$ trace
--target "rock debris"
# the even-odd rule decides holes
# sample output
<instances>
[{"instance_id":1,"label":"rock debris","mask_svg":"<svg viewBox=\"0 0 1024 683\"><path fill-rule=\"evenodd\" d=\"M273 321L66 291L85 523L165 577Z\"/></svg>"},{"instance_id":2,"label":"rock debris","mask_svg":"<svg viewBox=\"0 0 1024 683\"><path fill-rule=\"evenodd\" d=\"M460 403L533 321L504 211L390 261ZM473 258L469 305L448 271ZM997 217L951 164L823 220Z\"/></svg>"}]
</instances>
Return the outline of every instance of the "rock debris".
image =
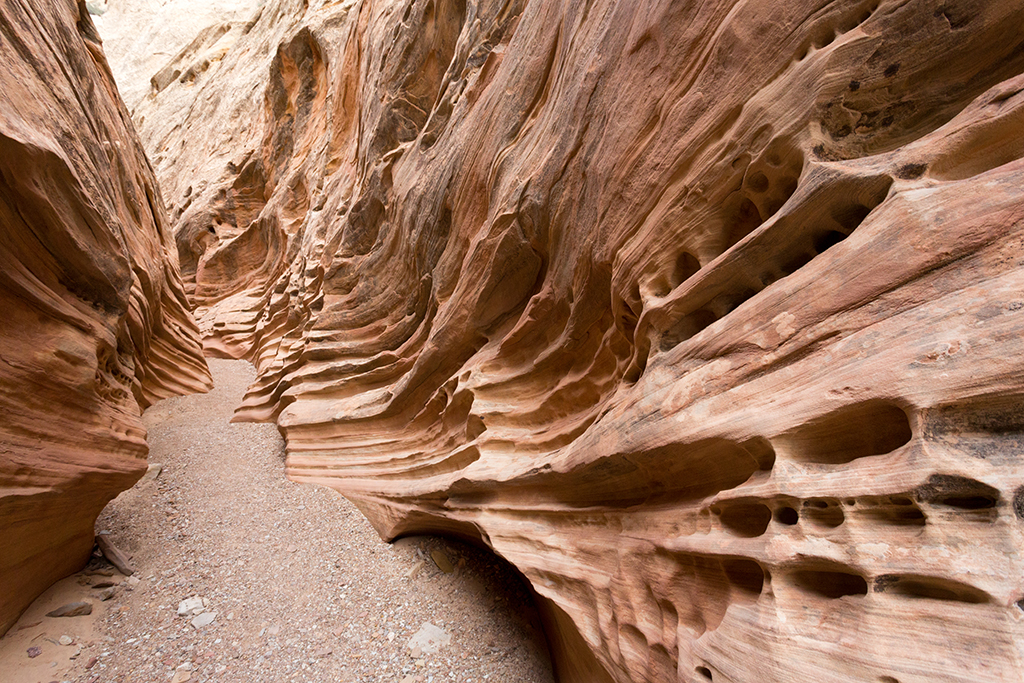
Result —
<instances>
[{"instance_id":1,"label":"rock debris","mask_svg":"<svg viewBox=\"0 0 1024 683\"><path fill-rule=\"evenodd\" d=\"M96 527L131 559L138 573L126 579L93 582L121 586L102 618L100 643L89 651L99 658L79 657L63 680L129 683L221 683L423 681L547 683L553 681L543 636L527 590L515 573L481 550L437 538L412 538L385 545L357 509L331 490L289 482L283 475L283 444L273 424L227 424L254 371L245 361L210 361L217 387L209 394L170 399L157 404L144 415L153 460L163 464L160 478L150 477L112 502L100 517Z\"/></svg>"}]
</instances>

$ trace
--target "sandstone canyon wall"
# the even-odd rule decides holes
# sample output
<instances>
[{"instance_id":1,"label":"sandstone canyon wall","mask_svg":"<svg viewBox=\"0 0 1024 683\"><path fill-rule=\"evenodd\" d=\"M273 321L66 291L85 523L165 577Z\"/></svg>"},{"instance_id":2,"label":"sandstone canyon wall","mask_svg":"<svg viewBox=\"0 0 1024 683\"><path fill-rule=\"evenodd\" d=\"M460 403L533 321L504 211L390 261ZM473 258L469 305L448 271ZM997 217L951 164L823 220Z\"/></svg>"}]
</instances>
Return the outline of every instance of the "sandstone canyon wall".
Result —
<instances>
[{"instance_id":1,"label":"sandstone canyon wall","mask_svg":"<svg viewBox=\"0 0 1024 683\"><path fill-rule=\"evenodd\" d=\"M416 532L454 533L482 542L521 569L540 597L563 680L670 681L1004 681L1024 679L1024 412L1024 2L969 0L717 0L706 2L655 0L275 0L242 21L212 25L159 70L133 114L169 201L181 267L209 354L252 359L260 373L237 418L277 421L287 440L289 477L334 487L356 502L385 538Z\"/></svg>"},{"instance_id":2,"label":"sandstone canyon wall","mask_svg":"<svg viewBox=\"0 0 1024 683\"><path fill-rule=\"evenodd\" d=\"M0 635L36 596L55 581L83 566L93 549L95 518L107 502L145 473L147 446L139 412L151 402L170 395L207 390L211 381L177 270L176 253L155 178L118 93L84 3L1 0L0 5L0 311L0 567Z\"/></svg>"}]
</instances>

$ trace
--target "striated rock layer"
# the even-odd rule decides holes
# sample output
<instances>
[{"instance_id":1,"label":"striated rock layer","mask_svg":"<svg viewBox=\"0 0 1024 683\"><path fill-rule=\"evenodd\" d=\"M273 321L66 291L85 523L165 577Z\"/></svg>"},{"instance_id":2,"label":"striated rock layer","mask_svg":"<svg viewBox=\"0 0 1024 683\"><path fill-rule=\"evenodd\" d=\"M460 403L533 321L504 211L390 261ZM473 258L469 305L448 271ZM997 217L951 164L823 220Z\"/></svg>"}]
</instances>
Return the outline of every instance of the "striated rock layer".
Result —
<instances>
[{"instance_id":1,"label":"striated rock layer","mask_svg":"<svg viewBox=\"0 0 1024 683\"><path fill-rule=\"evenodd\" d=\"M277 421L287 438L289 477L334 487L356 502L386 539L418 531L476 538L520 568L541 598L562 680L669 681L1003 681L1024 679L1024 459L1024 260L1024 2L863 0L813 1L418 0L325 2L270 1L249 20L209 28L162 69L133 115L170 200L181 266L209 353L251 359L261 372L237 418Z\"/></svg>"},{"instance_id":2,"label":"striated rock layer","mask_svg":"<svg viewBox=\"0 0 1024 683\"><path fill-rule=\"evenodd\" d=\"M115 86L89 15L71 0L37 3L24 0L5 0L0 3L0 275L0 569L0 635L10 627L24 607L53 582L85 565L93 546L95 518L108 501L143 475L147 450L140 410L161 397L209 389L210 379L177 270L177 259L154 176Z\"/></svg>"}]
</instances>

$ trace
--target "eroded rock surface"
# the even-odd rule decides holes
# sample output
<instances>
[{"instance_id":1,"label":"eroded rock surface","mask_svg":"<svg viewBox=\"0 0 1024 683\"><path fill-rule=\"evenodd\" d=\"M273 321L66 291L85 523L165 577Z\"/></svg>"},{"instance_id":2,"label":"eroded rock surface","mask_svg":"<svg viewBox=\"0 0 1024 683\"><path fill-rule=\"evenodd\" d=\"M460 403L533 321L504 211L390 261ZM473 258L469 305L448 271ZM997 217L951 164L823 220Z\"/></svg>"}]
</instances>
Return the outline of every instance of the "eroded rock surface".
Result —
<instances>
[{"instance_id":1,"label":"eroded rock surface","mask_svg":"<svg viewBox=\"0 0 1024 683\"><path fill-rule=\"evenodd\" d=\"M277 421L287 438L289 477L333 486L357 503L386 539L412 532L448 532L478 539L519 567L542 598L562 679L634 681L1006 681L1024 677L1022 522L1024 269L1024 3L1017 1L682 2L409 0L388 2L278 0L237 26L223 55L212 32L164 68L180 75L137 106L134 116L171 203L182 270L209 353L251 359L261 372L237 418Z\"/></svg>"},{"instance_id":2,"label":"eroded rock surface","mask_svg":"<svg viewBox=\"0 0 1024 683\"><path fill-rule=\"evenodd\" d=\"M162 397L209 388L209 375L177 271L176 254L155 179L117 91L94 28L82 4L65 0L43 3L10 0L0 3L0 260L0 562L0 634L6 631L25 607L50 584L84 565L93 547L93 522L106 503L146 472L146 433L139 419L141 409Z\"/></svg>"}]
</instances>

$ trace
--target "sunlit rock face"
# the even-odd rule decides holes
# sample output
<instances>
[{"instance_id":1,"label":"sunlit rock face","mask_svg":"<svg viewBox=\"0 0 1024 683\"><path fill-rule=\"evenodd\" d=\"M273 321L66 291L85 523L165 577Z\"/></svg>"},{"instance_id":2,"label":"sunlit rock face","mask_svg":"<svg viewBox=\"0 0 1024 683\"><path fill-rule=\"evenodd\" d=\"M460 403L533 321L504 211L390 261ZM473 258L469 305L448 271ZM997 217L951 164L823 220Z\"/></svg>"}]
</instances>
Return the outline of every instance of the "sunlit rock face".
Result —
<instances>
[{"instance_id":1,"label":"sunlit rock face","mask_svg":"<svg viewBox=\"0 0 1024 683\"><path fill-rule=\"evenodd\" d=\"M95 519L105 504L145 472L147 447L139 412L163 396L207 390L211 382L177 270L177 255L153 174L115 87L94 28L82 6L66 0L42 3L0 2L0 268L0 535L0 635L7 630L26 606L51 583L83 566L92 551Z\"/></svg>"},{"instance_id":2,"label":"sunlit rock face","mask_svg":"<svg viewBox=\"0 0 1024 683\"><path fill-rule=\"evenodd\" d=\"M277 421L288 440L288 476L334 487L357 502L385 538L426 530L474 537L517 565L540 595L563 680L669 681L1004 681L1024 678L1023 459L1024 325L1024 2L569 1L565 0L337 2L268 1L249 20L208 31L167 65L133 113L171 205L182 269L209 353L251 359L261 371L238 418Z\"/></svg>"},{"instance_id":3,"label":"sunlit rock face","mask_svg":"<svg viewBox=\"0 0 1024 683\"><path fill-rule=\"evenodd\" d=\"M214 42L228 32L232 23L247 20L254 10L262 4L261 0L109 0L86 0L86 5L104 42L104 52L115 75L120 93L130 111L154 88L163 88L166 78L177 78L171 72L161 73L161 69L178 53L189 51L197 40L201 42L215 35ZM226 39L220 46L225 48L229 44Z\"/></svg>"}]
</instances>

